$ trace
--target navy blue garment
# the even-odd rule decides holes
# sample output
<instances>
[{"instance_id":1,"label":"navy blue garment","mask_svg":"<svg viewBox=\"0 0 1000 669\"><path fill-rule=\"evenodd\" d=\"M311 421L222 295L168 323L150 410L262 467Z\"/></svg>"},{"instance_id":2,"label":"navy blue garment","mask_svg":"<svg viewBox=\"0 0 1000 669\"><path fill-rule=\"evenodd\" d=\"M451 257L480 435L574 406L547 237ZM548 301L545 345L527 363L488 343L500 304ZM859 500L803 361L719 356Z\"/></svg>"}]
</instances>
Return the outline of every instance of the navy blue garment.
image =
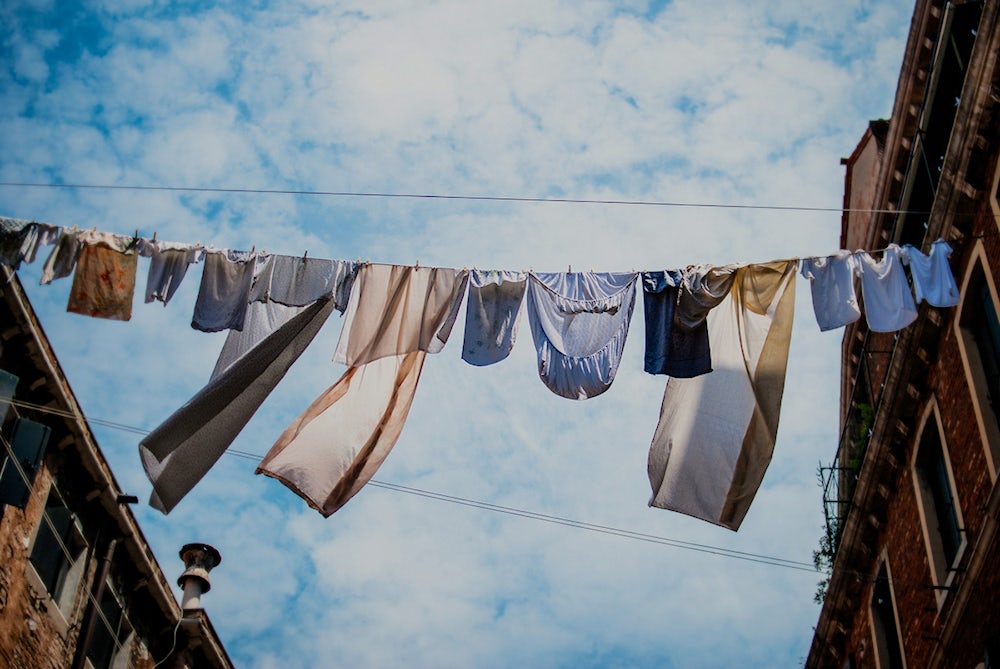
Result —
<instances>
[{"instance_id":1,"label":"navy blue garment","mask_svg":"<svg viewBox=\"0 0 1000 669\"><path fill-rule=\"evenodd\" d=\"M678 298L683 286L683 273L680 269L642 273L646 342L644 361L644 370L651 374L662 374L680 378L692 378L712 371L707 323L703 318L696 327L688 328L676 317Z\"/></svg>"}]
</instances>

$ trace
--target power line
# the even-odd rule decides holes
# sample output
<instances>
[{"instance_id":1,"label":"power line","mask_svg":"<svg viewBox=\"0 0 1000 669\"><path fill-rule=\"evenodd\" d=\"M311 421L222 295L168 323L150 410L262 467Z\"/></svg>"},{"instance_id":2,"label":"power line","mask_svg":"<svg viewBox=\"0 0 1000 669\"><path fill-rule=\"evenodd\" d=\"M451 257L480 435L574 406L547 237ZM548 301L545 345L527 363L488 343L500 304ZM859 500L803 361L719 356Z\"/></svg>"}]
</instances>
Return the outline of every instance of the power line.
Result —
<instances>
[{"instance_id":1,"label":"power line","mask_svg":"<svg viewBox=\"0 0 1000 669\"><path fill-rule=\"evenodd\" d=\"M402 199L449 200L495 202L635 206L674 208L701 208L838 213L907 214L930 215L925 211L900 211L892 209L877 209L808 206L717 203L675 201L577 198L444 194L309 190L246 188L160 186L23 182L0 182L0 187L145 191L235 194L253 194Z\"/></svg>"},{"instance_id":2,"label":"power line","mask_svg":"<svg viewBox=\"0 0 1000 669\"><path fill-rule=\"evenodd\" d=\"M558 516L504 506L387 482L371 479L366 485L480 509L616 536L636 540L770 565L817 573L817 569L811 563L740 551L695 542L691 542L580 521ZM228 454L254 461L260 461L264 456L234 449L227 449Z\"/></svg>"},{"instance_id":3,"label":"power line","mask_svg":"<svg viewBox=\"0 0 1000 669\"><path fill-rule=\"evenodd\" d=\"M769 565L816 573L817 569L811 563L758 554L638 532L630 530L580 521L559 516L499 505L373 479L367 485L454 504L601 533L619 537ZM149 434L149 430L104 419L85 418L90 423L139 435ZM11 400L11 404L17 407L67 417L75 417L72 412L52 408L19 400ZM226 453L236 457L259 462L264 456L231 448Z\"/></svg>"}]
</instances>

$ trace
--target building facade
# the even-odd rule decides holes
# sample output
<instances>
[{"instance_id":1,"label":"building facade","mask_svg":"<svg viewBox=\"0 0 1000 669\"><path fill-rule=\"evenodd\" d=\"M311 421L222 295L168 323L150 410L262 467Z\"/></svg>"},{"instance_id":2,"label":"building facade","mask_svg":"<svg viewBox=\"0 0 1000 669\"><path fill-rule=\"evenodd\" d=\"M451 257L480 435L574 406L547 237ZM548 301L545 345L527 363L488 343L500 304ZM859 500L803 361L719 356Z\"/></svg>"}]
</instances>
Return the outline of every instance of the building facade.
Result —
<instances>
[{"instance_id":1,"label":"building facade","mask_svg":"<svg viewBox=\"0 0 1000 669\"><path fill-rule=\"evenodd\" d=\"M150 669L154 667L228 669L233 666L207 616L199 609L180 608L128 505L138 500L122 493L98 446L16 275L6 267L0 267L0 542L0 666L16 669Z\"/></svg>"},{"instance_id":2,"label":"building facade","mask_svg":"<svg viewBox=\"0 0 1000 669\"><path fill-rule=\"evenodd\" d=\"M863 319L845 328L842 347L841 438L833 463L823 469L827 527L821 553L833 566L806 666L843 668L1000 667L1000 494L996 480L1000 469L1000 160L1000 1L917 0L890 120L873 122L846 164L842 247L876 252L892 243L909 244L926 251L940 237L952 244L951 267L961 293L959 306L943 309L921 304L917 321L897 333L871 333Z\"/></svg>"}]
</instances>

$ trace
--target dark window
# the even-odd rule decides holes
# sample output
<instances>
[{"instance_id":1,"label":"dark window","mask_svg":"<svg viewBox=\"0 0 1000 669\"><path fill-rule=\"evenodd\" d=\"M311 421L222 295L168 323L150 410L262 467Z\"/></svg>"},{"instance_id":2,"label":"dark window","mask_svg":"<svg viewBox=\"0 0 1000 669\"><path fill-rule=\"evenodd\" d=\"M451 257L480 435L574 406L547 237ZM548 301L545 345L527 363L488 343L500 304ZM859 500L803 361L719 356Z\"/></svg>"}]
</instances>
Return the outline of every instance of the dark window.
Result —
<instances>
[{"instance_id":1,"label":"dark window","mask_svg":"<svg viewBox=\"0 0 1000 669\"><path fill-rule=\"evenodd\" d=\"M870 607L879 665L880 669L904 669L899 630L897 625L895 609L892 597L892 590L885 564L883 562L875 583Z\"/></svg>"},{"instance_id":2,"label":"dark window","mask_svg":"<svg viewBox=\"0 0 1000 669\"><path fill-rule=\"evenodd\" d=\"M996 416L1000 418L1000 322L987 281L981 274L974 283L970 284L966 299L970 302L963 306L963 324L971 334L978 352L985 380L988 401Z\"/></svg>"},{"instance_id":3,"label":"dark window","mask_svg":"<svg viewBox=\"0 0 1000 669\"><path fill-rule=\"evenodd\" d=\"M982 13L982 2L969 2L960 4L948 3L936 42L929 80L924 94L917 131L907 169L907 184L900 206L901 215L897 220L897 241L901 244L908 243L919 247L924 239L927 223L927 212L931 210L951 135Z\"/></svg>"},{"instance_id":4,"label":"dark window","mask_svg":"<svg viewBox=\"0 0 1000 669\"><path fill-rule=\"evenodd\" d=\"M111 584L107 583L100 602L100 608L104 618L98 617L90 647L87 656L95 669L110 669L121 648L121 653L128 653L128 647L124 645L131 633L131 628L124 614L123 606Z\"/></svg>"},{"instance_id":5,"label":"dark window","mask_svg":"<svg viewBox=\"0 0 1000 669\"><path fill-rule=\"evenodd\" d=\"M76 586L69 577L72 567L82 557L86 547L79 532L75 514L65 506L57 494L50 493L45 510L45 516L41 519L29 560L49 593L62 609L71 588Z\"/></svg>"},{"instance_id":6,"label":"dark window","mask_svg":"<svg viewBox=\"0 0 1000 669\"><path fill-rule=\"evenodd\" d=\"M962 541L955 498L940 437L936 416L932 413L925 426L921 436L915 466L920 485L920 491L931 541L935 553L940 551L940 555L935 555L935 565L939 582L944 582L948 570L953 565Z\"/></svg>"},{"instance_id":7,"label":"dark window","mask_svg":"<svg viewBox=\"0 0 1000 669\"><path fill-rule=\"evenodd\" d=\"M42 461L51 432L50 427L22 418L17 418L10 443L3 437L3 458L0 458L0 504L8 504L22 509L26 507L35 478L36 473Z\"/></svg>"},{"instance_id":8,"label":"dark window","mask_svg":"<svg viewBox=\"0 0 1000 669\"><path fill-rule=\"evenodd\" d=\"M6 416L10 405L10 401L14 396L19 379L18 377L4 370L0 370L0 427L5 422Z\"/></svg>"}]
</instances>

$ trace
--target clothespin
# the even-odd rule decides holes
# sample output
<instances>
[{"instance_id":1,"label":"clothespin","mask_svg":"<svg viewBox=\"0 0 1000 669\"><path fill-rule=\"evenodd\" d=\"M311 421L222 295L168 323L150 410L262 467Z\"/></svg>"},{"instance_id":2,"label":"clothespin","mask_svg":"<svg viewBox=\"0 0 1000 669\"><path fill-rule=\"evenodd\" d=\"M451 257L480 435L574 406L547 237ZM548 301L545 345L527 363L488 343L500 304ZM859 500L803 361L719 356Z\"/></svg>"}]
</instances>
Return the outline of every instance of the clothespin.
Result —
<instances>
[{"instance_id":1,"label":"clothespin","mask_svg":"<svg viewBox=\"0 0 1000 669\"><path fill-rule=\"evenodd\" d=\"M153 242L156 242L157 238L157 233L155 230L152 239Z\"/></svg>"},{"instance_id":2,"label":"clothespin","mask_svg":"<svg viewBox=\"0 0 1000 669\"><path fill-rule=\"evenodd\" d=\"M304 253L303 257L303 261L306 261L308 258L308 251L307 249Z\"/></svg>"},{"instance_id":3,"label":"clothespin","mask_svg":"<svg viewBox=\"0 0 1000 669\"><path fill-rule=\"evenodd\" d=\"M254 254L256 249L255 245L253 245L250 254L252 255Z\"/></svg>"},{"instance_id":4,"label":"clothespin","mask_svg":"<svg viewBox=\"0 0 1000 669\"><path fill-rule=\"evenodd\" d=\"M418 270L420 269L420 265L419 258L416 262L415 267L416 270Z\"/></svg>"},{"instance_id":5,"label":"clothespin","mask_svg":"<svg viewBox=\"0 0 1000 669\"><path fill-rule=\"evenodd\" d=\"M572 274L572 266L570 265L568 265L568 274Z\"/></svg>"},{"instance_id":6,"label":"clothespin","mask_svg":"<svg viewBox=\"0 0 1000 669\"><path fill-rule=\"evenodd\" d=\"M135 229L134 238L137 239L139 238L139 228Z\"/></svg>"}]
</instances>

